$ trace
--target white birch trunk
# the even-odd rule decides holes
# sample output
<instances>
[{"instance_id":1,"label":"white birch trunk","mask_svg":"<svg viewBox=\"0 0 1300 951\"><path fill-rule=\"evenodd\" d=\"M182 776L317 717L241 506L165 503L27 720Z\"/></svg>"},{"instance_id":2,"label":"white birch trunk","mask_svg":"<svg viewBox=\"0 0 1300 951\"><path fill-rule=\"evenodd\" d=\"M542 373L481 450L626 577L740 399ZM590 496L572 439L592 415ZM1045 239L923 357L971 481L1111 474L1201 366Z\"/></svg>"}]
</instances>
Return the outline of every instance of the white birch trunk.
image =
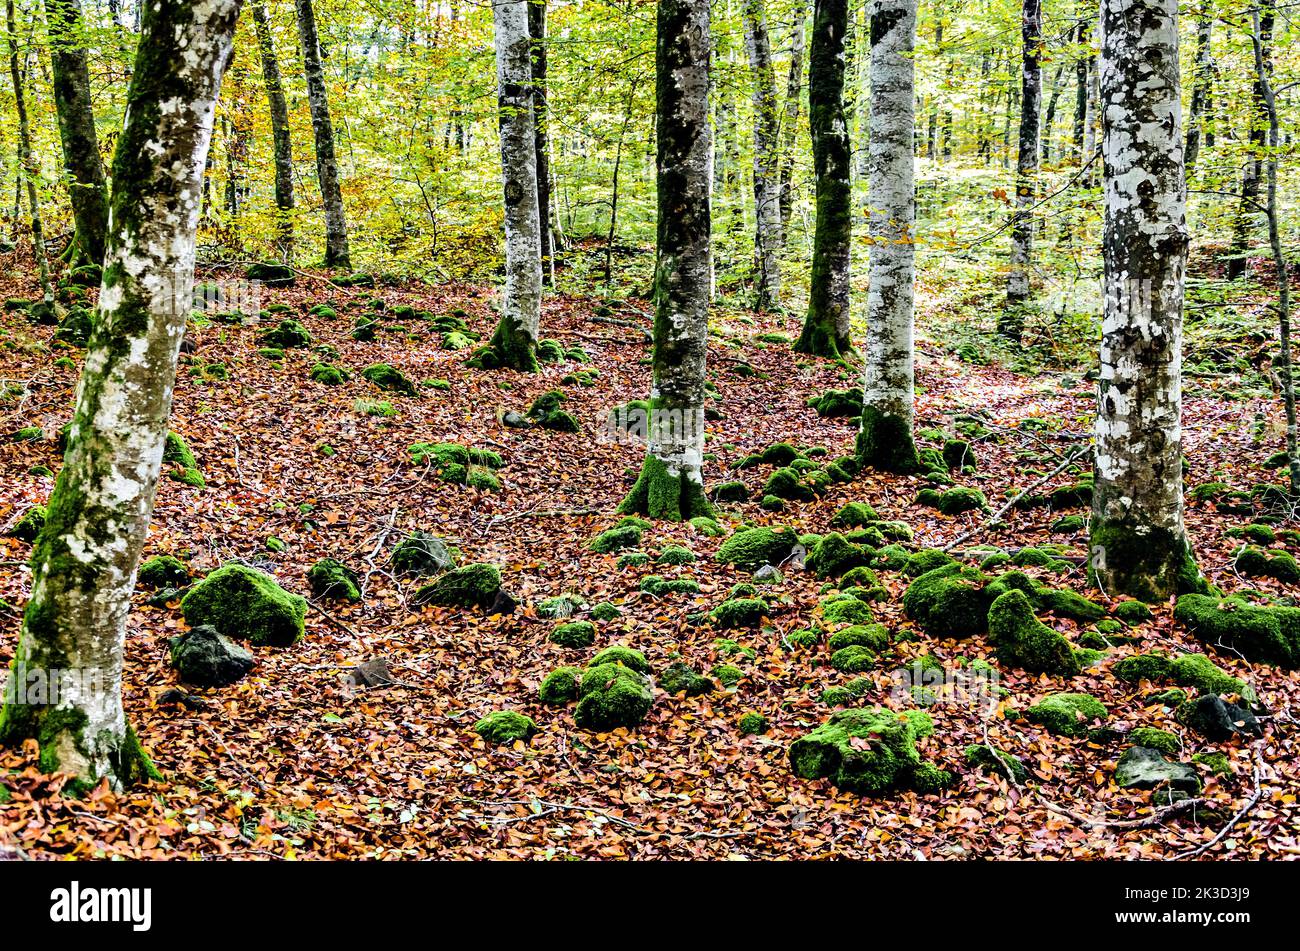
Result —
<instances>
[{"instance_id":1,"label":"white birch trunk","mask_svg":"<svg viewBox=\"0 0 1300 951\"><path fill-rule=\"evenodd\" d=\"M870 16L870 108L868 198L870 214L868 324L864 353L865 364L862 427L858 441L858 457L863 464L891 471L913 471L918 461L913 438L913 331L915 259L912 229L915 217L915 164L913 148L915 125L915 83L913 57L917 0L874 0Z\"/></svg>"},{"instance_id":2,"label":"white birch trunk","mask_svg":"<svg viewBox=\"0 0 1300 951\"><path fill-rule=\"evenodd\" d=\"M191 305L196 229L201 206L201 186L221 79L229 60L240 0L157 0L147 5L122 135L116 150L107 248L96 322L78 389L68 451L49 504L48 519L32 554L33 582L13 669L29 677L38 672L59 691L49 704L7 703L0 715L0 740L38 739L43 768L71 773L87 784L107 775L116 786L153 772L124 716L121 691L124 640L137 563L149 526L166 433L178 355Z\"/></svg>"},{"instance_id":3,"label":"white birch trunk","mask_svg":"<svg viewBox=\"0 0 1300 951\"><path fill-rule=\"evenodd\" d=\"M1104 167L1104 300L1092 529L1094 577L1107 595L1127 594L1147 600L1162 600L1177 592L1201 587L1183 525L1180 362L1184 281L1188 244L1186 220L1176 0L1101 0L1100 100Z\"/></svg>"}]
</instances>

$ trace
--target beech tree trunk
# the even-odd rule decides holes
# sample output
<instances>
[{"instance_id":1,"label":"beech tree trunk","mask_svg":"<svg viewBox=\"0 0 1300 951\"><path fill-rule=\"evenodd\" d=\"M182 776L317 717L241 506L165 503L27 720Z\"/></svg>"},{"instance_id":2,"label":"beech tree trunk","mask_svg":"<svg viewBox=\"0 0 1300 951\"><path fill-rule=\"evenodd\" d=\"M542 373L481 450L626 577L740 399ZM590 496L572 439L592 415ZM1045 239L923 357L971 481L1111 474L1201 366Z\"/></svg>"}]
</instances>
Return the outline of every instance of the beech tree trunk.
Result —
<instances>
[{"instance_id":1,"label":"beech tree trunk","mask_svg":"<svg viewBox=\"0 0 1300 951\"><path fill-rule=\"evenodd\" d=\"M506 260L506 278L501 316L489 348L497 365L525 371L537 371L536 347L539 328L542 272L536 140L533 109L534 93L528 14L529 0L499 0L493 5L498 89L500 141L504 193Z\"/></svg>"},{"instance_id":2,"label":"beech tree trunk","mask_svg":"<svg viewBox=\"0 0 1300 951\"><path fill-rule=\"evenodd\" d=\"M536 168L538 192L539 241L543 283L549 286L554 284L554 238L551 224L552 216L551 209L552 197L547 94L547 0L530 0L528 9L529 31L531 42L531 71L533 83L533 102L535 134Z\"/></svg>"},{"instance_id":3,"label":"beech tree trunk","mask_svg":"<svg viewBox=\"0 0 1300 951\"><path fill-rule=\"evenodd\" d=\"M345 211L341 192L333 129L315 15L312 0L295 0L298 26L303 55L304 69L314 136L318 177L326 220L326 244L324 262L326 267L351 268L351 261Z\"/></svg>"},{"instance_id":4,"label":"beech tree trunk","mask_svg":"<svg viewBox=\"0 0 1300 951\"><path fill-rule=\"evenodd\" d=\"M999 323L999 332L1008 339L1019 342L1023 329L1024 314L1023 308L1030 298L1032 249L1034 224L1033 207L1036 200L1036 181L1039 164L1040 107L1042 87L1041 48L1042 17L1040 0L1022 0L1022 86L1017 161L1016 206L1012 227L1011 269L1007 281L1007 301Z\"/></svg>"},{"instance_id":5,"label":"beech tree trunk","mask_svg":"<svg viewBox=\"0 0 1300 951\"><path fill-rule=\"evenodd\" d=\"M1206 120L1211 74L1212 52L1212 32L1213 18L1207 13L1202 13L1197 22L1196 69L1190 106L1185 149L1185 165L1187 176L1191 177L1195 169L1203 139L1202 127Z\"/></svg>"},{"instance_id":6,"label":"beech tree trunk","mask_svg":"<svg viewBox=\"0 0 1300 951\"><path fill-rule=\"evenodd\" d=\"M915 90L913 57L918 0L873 0L870 22L870 64L871 84L869 193L870 277L862 423L857 442L857 457L862 464L893 472L913 472L920 466L914 442L913 352L915 255L912 228L915 218L913 138L915 130Z\"/></svg>"},{"instance_id":7,"label":"beech tree trunk","mask_svg":"<svg viewBox=\"0 0 1300 951\"><path fill-rule=\"evenodd\" d=\"M1163 600L1176 593L1205 586L1194 564L1183 521L1181 405L1181 357L1184 278L1188 250L1179 79L1177 0L1102 0L1100 72L1104 187L1104 299L1093 506L1091 574L1108 597L1124 594L1148 601Z\"/></svg>"},{"instance_id":8,"label":"beech tree trunk","mask_svg":"<svg viewBox=\"0 0 1300 951\"><path fill-rule=\"evenodd\" d=\"M1225 276L1230 280L1242 278L1247 272L1249 244L1259 207L1260 186L1263 176L1263 156L1265 149L1268 118L1264 101L1263 84L1257 75L1252 88L1253 111L1248 130L1248 151L1242 174L1239 206L1236 215ZM1266 72L1271 72L1271 45L1275 13L1272 0L1262 0L1262 13L1259 39Z\"/></svg>"},{"instance_id":9,"label":"beech tree trunk","mask_svg":"<svg viewBox=\"0 0 1300 951\"><path fill-rule=\"evenodd\" d=\"M794 157L801 104L805 33L806 7L802 0L794 12L789 68L788 72L783 115L781 121L780 216L783 247L787 239L793 204L792 182Z\"/></svg>"},{"instance_id":10,"label":"beech tree trunk","mask_svg":"<svg viewBox=\"0 0 1300 951\"><path fill-rule=\"evenodd\" d=\"M851 350L849 315L850 246L852 225L851 152L844 105L845 43L849 20L847 0L814 0L813 24L809 49L809 110L814 162L816 201L816 222L810 280L809 309L795 351L838 359Z\"/></svg>"},{"instance_id":11,"label":"beech tree trunk","mask_svg":"<svg viewBox=\"0 0 1300 951\"><path fill-rule=\"evenodd\" d=\"M76 227L75 248L69 258L74 262L103 263L108 212L107 186L100 156L92 104L86 51L77 36L82 26L80 0L45 0L51 48L52 87L68 181L69 196Z\"/></svg>"},{"instance_id":12,"label":"beech tree trunk","mask_svg":"<svg viewBox=\"0 0 1300 951\"><path fill-rule=\"evenodd\" d=\"M287 104L269 20L264 4L256 3L252 7L272 128L275 170L275 197L280 250L283 260L289 263L293 262L294 231L293 222L294 199L292 146Z\"/></svg>"},{"instance_id":13,"label":"beech tree trunk","mask_svg":"<svg viewBox=\"0 0 1300 951\"><path fill-rule=\"evenodd\" d=\"M647 455L637 481L618 511L677 521L711 513L704 490L703 475L705 370L711 265L710 156L712 149L709 108L711 42L709 0L658 0L656 59L657 197L658 205L653 374Z\"/></svg>"},{"instance_id":14,"label":"beech tree trunk","mask_svg":"<svg viewBox=\"0 0 1300 951\"><path fill-rule=\"evenodd\" d=\"M781 284L780 257L782 238L778 137L779 133L779 116L774 74L763 0L745 0L743 19L746 44L753 85L754 128L753 185L756 212L754 259L755 306L759 311L780 307Z\"/></svg>"},{"instance_id":15,"label":"beech tree trunk","mask_svg":"<svg viewBox=\"0 0 1300 951\"><path fill-rule=\"evenodd\" d=\"M67 453L49 502L47 524L34 545L32 588L11 673L29 683L39 675L57 690L57 700L44 704L7 702L0 714L0 740L12 744L32 737L39 741L42 768L72 773L83 786L107 777L115 787L156 774L124 716L121 687L125 630L138 560L148 530L163 450L178 355L191 307L196 228L200 211L201 183L221 79L230 58L240 0L154 0L143 7L143 28L127 100L127 119L115 152L111 217L97 317L79 386Z\"/></svg>"},{"instance_id":16,"label":"beech tree trunk","mask_svg":"<svg viewBox=\"0 0 1300 951\"><path fill-rule=\"evenodd\" d=\"M37 264L39 279L46 307L53 301L53 289L50 279L37 186L39 166L34 154L27 108L22 67L20 61L14 0L7 0L6 11L10 70L18 122L18 175L25 187L29 204L33 249Z\"/></svg>"}]
</instances>

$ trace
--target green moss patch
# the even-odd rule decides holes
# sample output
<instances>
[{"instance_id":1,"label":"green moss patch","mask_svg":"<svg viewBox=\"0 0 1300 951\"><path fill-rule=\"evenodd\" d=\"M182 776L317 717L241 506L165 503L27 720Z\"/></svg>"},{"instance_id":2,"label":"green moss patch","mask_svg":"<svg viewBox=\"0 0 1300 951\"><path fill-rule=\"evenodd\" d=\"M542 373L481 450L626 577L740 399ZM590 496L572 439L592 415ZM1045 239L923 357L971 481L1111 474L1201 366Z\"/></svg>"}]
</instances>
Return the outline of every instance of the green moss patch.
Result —
<instances>
[{"instance_id":1,"label":"green moss patch","mask_svg":"<svg viewBox=\"0 0 1300 951\"><path fill-rule=\"evenodd\" d=\"M927 769L916 746L917 740L934 731L932 723L926 714L914 711L901 715L885 709L849 709L834 713L828 721L790 745L789 756L792 770L796 776L807 779L828 778L838 789L866 795L881 794L895 789L924 787L927 791L948 777L935 775Z\"/></svg>"},{"instance_id":2,"label":"green moss patch","mask_svg":"<svg viewBox=\"0 0 1300 951\"><path fill-rule=\"evenodd\" d=\"M229 564L217 569L193 586L181 601L182 614L191 628L207 624L226 636L258 645L282 647L291 645L303 637L306 600L300 596L285 591L267 574L239 564Z\"/></svg>"}]
</instances>

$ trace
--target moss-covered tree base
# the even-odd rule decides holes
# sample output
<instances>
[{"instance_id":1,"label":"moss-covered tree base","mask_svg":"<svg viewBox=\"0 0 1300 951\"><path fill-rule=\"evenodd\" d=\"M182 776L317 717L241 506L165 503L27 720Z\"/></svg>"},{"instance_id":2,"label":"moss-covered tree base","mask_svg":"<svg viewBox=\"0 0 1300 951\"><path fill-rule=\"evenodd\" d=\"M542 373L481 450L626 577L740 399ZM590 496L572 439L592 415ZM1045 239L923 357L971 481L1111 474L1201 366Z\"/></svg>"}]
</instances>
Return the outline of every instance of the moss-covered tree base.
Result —
<instances>
[{"instance_id":1,"label":"moss-covered tree base","mask_svg":"<svg viewBox=\"0 0 1300 951\"><path fill-rule=\"evenodd\" d=\"M713 515L713 510L705 495L703 484L686 470L673 474L664 462L652 455L647 456L637 481L618 508L618 514L637 515L673 521L686 521L692 518Z\"/></svg>"},{"instance_id":2,"label":"moss-covered tree base","mask_svg":"<svg viewBox=\"0 0 1300 951\"><path fill-rule=\"evenodd\" d=\"M1089 564L1089 579L1109 596L1126 595L1148 603L1164 601L1176 594L1209 594L1213 589L1200 573L1186 537L1164 528L1139 527L1125 522L1110 520L1094 513Z\"/></svg>"},{"instance_id":3,"label":"moss-covered tree base","mask_svg":"<svg viewBox=\"0 0 1300 951\"><path fill-rule=\"evenodd\" d=\"M795 352L818 356L837 361L844 361L852 352L851 341L837 335L835 328L809 318L805 322L800 336L792 348Z\"/></svg>"},{"instance_id":4,"label":"moss-covered tree base","mask_svg":"<svg viewBox=\"0 0 1300 951\"><path fill-rule=\"evenodd\" d=\"M856 440L855 457L861 466L892 473L907 474L919 471L921 466L910 424L901 417L882 413L874 407L864 406L862 416L862 427Z\"/></svg>"},{"instance_id":5,"label":"moss-covered tree base","mask_svg":"<svg viewBox=\"0 0 1300 951\"><path fill-rule=\"evenodd\" d=\"M141 746L135 730L128 725L125 734L119 738L105 731L91 745L86 735L88 719L84 711L69 707L55 707L30 703L6 703L0 711L0 747L18 747L27 739L36 739L39 750L38 766L45 773L66 772L75 776L67 790L78 795L90 790L98 780L98 771L95 766L95 750L108 755L108 779L117 788L128 788L140 782L163 778Z\"/></svg>"},{"instance_id":6,"label":"moss-covered tree base","mask_svg":"<svg viewBox=\"0 0 1300 951\"><path fill-rule=\"evenodd\" d=\"M488 370L502 368L514 369L523 372L539 372L536 340L521 328L514 326L511 319L503 316L487 346L475 352L466 365L475 368Z\"/></svg>"}]
</instances>

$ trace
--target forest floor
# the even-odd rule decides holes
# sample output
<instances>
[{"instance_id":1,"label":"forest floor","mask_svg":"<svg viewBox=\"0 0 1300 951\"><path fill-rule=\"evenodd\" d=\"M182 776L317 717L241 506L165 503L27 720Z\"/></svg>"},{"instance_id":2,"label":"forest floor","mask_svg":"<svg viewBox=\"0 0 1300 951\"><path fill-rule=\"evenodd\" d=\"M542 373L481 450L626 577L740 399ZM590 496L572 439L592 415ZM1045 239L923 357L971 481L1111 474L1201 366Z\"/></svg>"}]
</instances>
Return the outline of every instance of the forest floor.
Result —
<instances>
[{"instance_id":1,"label":"forest floor","mask_svg":"<svg viewBox=\"0 0 1300 951\"><path fill-rule=\"evenodd\" d=\"M444 314L460 309L485 340L494 326L488 287L462 285L340 289L306 273L293 289L267 291L263 304L287 303L319 344L333 344L353 379L333 388L308 380L319 353L300 348L275 361L258 354L257 327L212 323L190 329L196 348L180 368L171 425L195 450L206 488L162 479L146 554L175 553L200 574L238 556L266 568L289 590L308 595L305 572L318 558L337 557L363 576L362 602L312 604L305 638L290 649L255 648L257 669L236 686L178 696L166 640L185 628L175 604L152 608L138 592L126 649L126 710L165 780L115 795L103 787L81 799L63 794L64 778L40 775L33 748L0 750L0 848L36 858L99 857L890 858L1275 857L1300 855L1300 747L1295 736L1300 674L1209 651L1217 664L1253 685L1266 709L1261 739L1210 744L1183 728L1145 685L1112 676L1114 661L1140 651L1207 651L1161 606L1098 665L1071 679L1003 670L1003 714L986 723L972 704L942 700L929 709L937 730L919 743L924 756L957 776L942 794L902 791L868 799L792 775L787 747L834 712L819 695L852 678L829 667L826 646L791 650L785 637L810 623L825 583L793 569L767 596L773 608L761 629L722 632L686 616L713 607L750 574L714 560L721 539L665 522L646 532L645 552L680 543L699 556L691 565L624 568L586 543L619 520L614 513L644 455L641 447L600 438L607 412L648 390L648 315L620 306L606 323L598 300L547 297L542 334L585 349L593 362L548 365L537 375L469 370L424 321L390 319L398 303ZM743 477L755 501L720 505L718 519L728 531L744 521L822 533L843 504L860 499L915 530L914 547L997 545L1008 551L1054 542L1072 562L1064 575L1030 567L1027 573L1102 601L1084 578L1087 532L1051 533L1066 510L1013 510L992 528L981 511L949 517L914 502L924 479L866 473L814 500L767 513L755 502L768 468L729 472L730 464L777 441L827 448L831 459L851 452L855 430L845 419L820 419L805 399L856 383L856 373L757 338L763 334L797 335L797 317L719 312L708 360L723 418L710 424L708 484ZM988 433L974 442L979 468L954 479L984 492L994 507L1087 441L1096 397L1080 371L1025 374L961 360L947 346L951 316L934 287L927 292L918 362L919 425L955 434L974 418ZM58 430L67 422L82 351L52 343L52 329L0 314L0 379L10 386L0 413L0 528L49 495L54 479L29 470L59 467ZM541 706L536 691L545 674L616 642L642 650L657 671L679 656L704 673L723 661L744 670L739 683L693 699L659 692L642 726L600 735L575 728L572 709ZM1260 464L1281 446L1279 403L1269 395L1237 398L1235 376L1200 379L1185 402L1187 486L1221 480L1243 490L1280 478ZM395 543L416 528L442 535L470 560L495 563L522 608L507 616L410 604L418 580L396 577L386 561ZM1169 819L1154 815L1153 793L1117 788L1113 776L1124 730L1144 725L1174 731L1184 743L1179 760L1205 748L1227 753L1230 775L1205 774L1204 805ZM1225 530L1250 520L1189 499L1187 520L1202 570L1222 587L1295 594L1276 581L1239 576ZM445 484L411 462L409 444L447 439L504 455L498 493ZM1110 708L1111 740L1059 737L1013 713L1056 691L1088 691ZM538 600L567 591L621 607L589 651L566 649L547 640L554 623L535 616ZM993 654L985 637L942 640L900 637L858 705L901 707L891 672L928 653L946 665ZM497 419L554 387L564 390L582 433L506 428ZM491 748L470 729L482 715L506 708L530 714L541 728L530 743ZM1032 774L1023 786L967 767L962 751L986 738L1022 759ZM0 598L21 609L30 585L27 543L0 538ZM381 393L355 371L387 361L424 385L416 398ZM356 663L384 656L400 684L356 691L342 681ZM891 597L875 615L900 635L915 629L900 605L907 578L884 571ZM694 577L702 593L657 598L638 590L645 574ZM358 342L349 333L374 296L387 303L376 341ZM19 615L0 611L0 662L9 663L18 636ZM767 732L743 736L736 721L750 710L767 716ZM386 400L397 409L392 417L366 416L358 400ZM595 368L594 386L560 383L566 374ZM40 441L11 441L7 435L34 425L45 430ZM718 638L738 640L754 657L726 653ZM330 302L335 320L307 315L309 306ZM1073 640L1085 626L1048 617ZM1064 471L1045 488L1077 482L1080 471Z\"/></svg>"}]
</instances>

